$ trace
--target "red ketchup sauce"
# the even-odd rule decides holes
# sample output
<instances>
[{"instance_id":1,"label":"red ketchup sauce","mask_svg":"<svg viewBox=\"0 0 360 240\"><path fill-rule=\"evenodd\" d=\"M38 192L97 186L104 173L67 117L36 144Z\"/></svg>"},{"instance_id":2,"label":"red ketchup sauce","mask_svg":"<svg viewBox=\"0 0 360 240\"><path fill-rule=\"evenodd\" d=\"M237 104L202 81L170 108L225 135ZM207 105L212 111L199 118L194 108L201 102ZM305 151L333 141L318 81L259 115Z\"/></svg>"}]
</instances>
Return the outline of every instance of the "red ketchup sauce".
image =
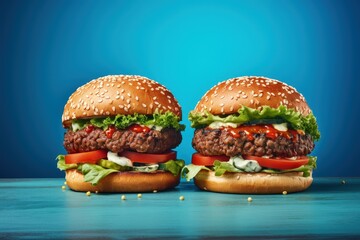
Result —
<instances>
[{"instance_id":1,"label":"red ketchup sauce","mask_svg":"<svg viewBox=\"0 0 360 240\"><path fill-rule=\"evenodd\" d=\"M139 133L148 133L151 129L149 127L138 125L140 124L135 124L131 125L128 129L134 132Z\"/></svg>"},{"instance_id":2,"label":"red ketchup sauce","mask_svg":"<svg viewBox=\"0 0 360 240\"><path fill-rule=\"evenodd\" d=\"M134 132L139 133L148 133L151 129L149 127L143 126L136 124L134 124L130 126L129 125L128 129ZM106 131L105 129L105 133L107 137L107 138L111 139L113 135L116 130L116 127L112 125L110 125ZM93 126L91 130L92 132L93 128ZM85 131L87 131L86 129Z\"/></svg>"},{"instance_id":3,"label":"red ketchup sauce","mask_svg":"<svg viewBox=\"0 0 360 240\"><path fill-rule=\"evenodd\" d=\"M94 129L94 126L92 125L87 125L85 128L86 133L90 134Z\"/></svg>"},{"instance_id":4,"label":"red ketchup sauce","mask_svg":"<svg viewBox=\"0 0 360 240\"><path fill-rule=\"evenodd\" d=\"M262 125L258 125L240 126L236 128L227 127L223 129L229 132L232 136L236 138L240 138L241 136L240 132L245 132L248 140L252 141L254 139L253 135L256 134L265 134L266 138L274 139L280 136L281 136L287 139L292 139L293 143L294 142L298 141L298 134L303 135L304 135L304 132L300 130L293 130L289 129L286 131L280 131L274 128L273 125L269 124L266 124Z\"/></svg>"},{"instance_id":5,"label":"red ketchup sauce","mask_svg":"<svg viewBox=\"0 0 360 240\"><path fill-rule=\"evenodd\" d=\"M107 138L111 139L113 134L114 133L116 129L115 126L111 125L110 125L106 131L105 132L105 133L107 137Z\"/></svg>"}]
</instances>

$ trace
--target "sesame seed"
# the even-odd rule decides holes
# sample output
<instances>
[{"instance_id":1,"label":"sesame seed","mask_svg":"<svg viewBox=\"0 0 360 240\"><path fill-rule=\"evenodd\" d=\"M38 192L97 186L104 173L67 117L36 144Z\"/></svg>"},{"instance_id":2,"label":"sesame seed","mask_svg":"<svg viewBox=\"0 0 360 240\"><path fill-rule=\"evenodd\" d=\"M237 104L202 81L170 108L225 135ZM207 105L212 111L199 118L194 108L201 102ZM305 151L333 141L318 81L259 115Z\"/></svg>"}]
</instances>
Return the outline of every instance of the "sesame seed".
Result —
<instances>
[{"instance_id":1,"label":"sesame seed","mask_svg":"<svg viewBox=\"0 0 360 240\"><path fill-rule=\"evenodd\" d=\"M254 102L253 98L252 100L251 98L250 103L253 104Z\"/></svg>"},{"instance_id":2,"label":"sesame seed","mask_svg":"<svg viewBox=\"0 0 360 240\"><path fill-rule=\"evenodd\" d=\"M116 110L114 106L112 106L112 109L115 113L115 109Z\"/></svg>"},{"instance_id":3,"label":"sesame seed","mask_svg":"<svg viewBox=\"0 0 360 240\"><path fill-rule=\"evenodd\" d=\"M247 95L243 95L242 98L245 99L247 98Z\"/></svg>"},{"instance_id":4,"label":"sesame seed","mask_svg":"<svg viewBox=\"0 0 360 240\"><path fill-rule=\"evenodd\" d=\"M230 111L233 111L234 107L232 105L230 108Z\"/></svg>"},{"instance_id":5,"label":"sesame seed","mask_svg":"<svg viewBox=\"0 0 360 240\"><path fill-rule=\"evenodd\" d=\"M265 98L268 100L270 100L270 96L269 95Z\"/></svg>"},{"instance_id":6,"label":"sesame seed","mask_svg":"<svg viewBox=\"0 0 360 240\"><path fill-rule=\"evenodd\" d=\"M142 103L142 105L145 109L146 108L146 104Z\"/></svg>"},{"instance_id":7,"label":"sesame seed","mask_svg":"<svg viewBox=\"0 0 360 240\"><path fill-rule=\"evenodd\" d=\"M138 96L135 97L136 101L140 101L139 100Z\"/></svg>"},{"instance_id":8,"label":"sesame seed","mask_svg":"<svg viewBox=\"0 0 360 240\"><path fill-rule=\"evenodd\" d=\"M100 103L104 100L101 99L99 99L98 102Z\"/></svg>"},{"instance_id":9,"label":"sesame seed","mask_svg":"<svg viewBox=\"0 0 360 240\"><path fill-rule=\"evenodd\" d=\"M224 106L224 103L220 103L220 106Z\"/></svg>"}]
</instances>

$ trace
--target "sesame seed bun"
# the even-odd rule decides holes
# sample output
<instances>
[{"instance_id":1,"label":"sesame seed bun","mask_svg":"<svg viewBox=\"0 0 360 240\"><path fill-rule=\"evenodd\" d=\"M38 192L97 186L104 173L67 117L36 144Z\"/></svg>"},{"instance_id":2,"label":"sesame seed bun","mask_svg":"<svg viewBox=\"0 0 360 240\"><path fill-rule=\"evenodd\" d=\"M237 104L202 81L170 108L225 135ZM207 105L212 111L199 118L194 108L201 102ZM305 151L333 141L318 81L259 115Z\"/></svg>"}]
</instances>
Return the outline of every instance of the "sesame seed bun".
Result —
<instances>
[{"instance_id":1,"label":"sesame seed bun","mask_svg":"<svg viewBox=\"0 0 360 240\"><path fill-rule=\"evenodd\" d=\"M303 191L309 187L313 180L312 176L304 177L302 172L293 172L277 174L259 173L231 173L227 172L221 176L216 176L214 171L201 170L194 179L194 182L197 187L203 190L224 193L239 193L246 194L244 193L259 194L269 194L282 193L283 191L292 192L296 192Z\"/></svg>"},{"instance_id":2,"label":"sesame seed bun","mask_svg":"<svg viewBox=\"0 0 360 240\"><path fill-rule=\"evenodd\" d=\"M311 111L303 96L294 88L280 81L263 77L257 77L253 76L247 77L243 77L233 78L219 83L213 87L200 99L195 108L194 112L202 112L207 111L215 115L222 115L235 113L243 106L255 109L261 110L262 106L268 106L273 108L277 108L281 105L283 105L290 109L294 109L304 116L308 115Z\"/></svg>"},{"instance_id":3,"label":"sesame seed bun","mask_svg":"<svg viewBox=\"0 0 360 240\"><path fill-rule=\"evenodd\" d=\"M109 75L91 81L77 89L69 98L64 108L62 119L63 127L69 127L72 119L82 119L100 117L116 116L117 114L130 115L137 113L148 115L152 114L156 111L162 112L171 111L181 119L181 108L174 96L166 87L154 81L142 76L126 75Z\"/></svg>"},{"instance_id":4,"label":"sesame seed bun","mask_svg":"<svg viewBox=\"0 0 360 240\"><path fill-rule=\"evenodd\" d=\"M69 188L75 191L88 192L86 191L96 192L94 191L103 192L144 192L161 191L173 188L179 184L180 180L180 173L178 176L174 176L171 172L157 171L148 173L129 171L131 172L126 172L112 173L103 179L95 186L90 183L84 181L84 176L79 172L75 169L71 169L66 171L66 181Z\"/></svg>"}]
</instances>

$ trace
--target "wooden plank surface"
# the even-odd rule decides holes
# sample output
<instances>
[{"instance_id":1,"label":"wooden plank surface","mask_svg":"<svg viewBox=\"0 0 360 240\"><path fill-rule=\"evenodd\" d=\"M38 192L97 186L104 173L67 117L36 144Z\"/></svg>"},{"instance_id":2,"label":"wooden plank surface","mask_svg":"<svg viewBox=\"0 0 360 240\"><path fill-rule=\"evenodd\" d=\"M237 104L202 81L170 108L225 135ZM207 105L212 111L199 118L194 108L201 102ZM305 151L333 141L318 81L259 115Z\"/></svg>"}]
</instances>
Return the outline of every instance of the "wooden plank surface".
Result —
<instances>
[{"instance_id":1,"label":"wooden plank surface","mask_svg":"<svg viewBox=\"0 0 360 240\"><path fill-rule=\"evenodd\" d=\"M192 183L182 182L180 186L171 191L154 193L142 193L142 199L137 198L137 194L125 194L127 199L121 200L122 194L92 194L88 197L84 193L74 192L68 189L62 191L63 179L0 179L0 239L57 239L72 238L87 239L152 238L208 238L219 239L236 237L253 238L312 239L316 238L345 239L360 239L360 178L347 178L345 184L341 183L342 178L317 178L310 189L302 193L267 195L243 195L212 193L201 191L195 188ZM252 203L247 201L248 196L253 198ZM186 200L179 200L179 196L184 196Z\"/></svg>"}]
</instances>

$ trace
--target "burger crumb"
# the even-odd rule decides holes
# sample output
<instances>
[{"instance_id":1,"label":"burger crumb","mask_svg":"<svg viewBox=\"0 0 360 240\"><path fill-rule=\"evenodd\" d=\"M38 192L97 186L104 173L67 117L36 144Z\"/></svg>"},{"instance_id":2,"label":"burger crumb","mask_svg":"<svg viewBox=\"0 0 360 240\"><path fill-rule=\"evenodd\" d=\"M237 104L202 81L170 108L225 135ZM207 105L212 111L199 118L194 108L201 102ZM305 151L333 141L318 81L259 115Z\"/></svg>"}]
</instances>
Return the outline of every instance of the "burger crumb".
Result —
<instances>
[{"instance_id":1,"label":"burger crumb","mask_svg":"<svg viewBox=\"0 0 360 240\"><path fill-rule=\"evenodd\" d=\"M252 202L252 198L250 197L248 197L247 201L250 202Z\"/></svg>"},{"instance_id":2,"label":"burger crumb","mask_svg":"<svg viewBox=\"0 0 360 240\"><path fill-rule=\"evenodd\" d=\"M347 181L343 180L342 179L341 184L346 184L346 182Z\"/></svg>"},{"instance_id":3,"label":"burger crumb","mask_svg":"<svg viewBox=\"0 0 360 240\"><path fill-rule=\"evenodd\" d=\"M185 200L184 196L180 196L179 199L180 200L182 201Z\"/></svg>"},{"instance_id":4,"label":"burger crumb","mask_svg":"<svg viewBox=\"0 0 360 240\"><path fill-rule=\"evenodd\" d=\"M126 196L124 195L122 195L121 198L121 200L126 200Z\"/></svg>"},{"instance_id":5,"label":"burger crumb","mask_svg":"<svg viewBox=\"0 0 360 240\"><path fill-rule=\"evenodd\" d=\"M66 186L62 186L62 188L61 186L62 190L66 190Z\"/></svg>"},{"instance_id":6,"label":"burger crumb","mask_svg":"<svg viewBox=\"0 0 360 240\"><path fill-rule=\"evenodd\" d=\"M91 194L90 190L89 192L88 190L86 193L86 196L90 196Z\"/></svg>"},{"instance_id":7,"label":"burger crumb","mask_svg":"<svg viewBox=\"0 0 360 240\"><path fill-rule=\"evenodd\" d=\"M206 192L207 188L206 187L203 188Z\"/></svg>"},{"instance_id":8,"label":"burger crumb","mask_svg":"<svg viewBox=\"0 0 360 240\"><path fill-rule=\"evenodd\" d=\"M142 194L138 193L140 194L137 194L137 198L142 198Z\"/></svg>"},{"instance_id":9,"label":"burger crumb","mask_svg":"<svg viewBox=\"0 0 360 240\"><path fill-rule=\"evenodd\" d=\"M95 194L98 194L98 191L96 189Z\"/></svg>"},{"instance_id":10,"label":"burger crumb","mask_svg":"<svg viewBox=\"0 0 360 240\"><path fill-rule=\"evenodd\" d=\"M64 185L67 185L67 182L65 180Z\"/></svg>"},{"instance_id":11,"label":"burger crumb","mask_svg":"<svg viewBox=\"0 0 360 240\"><path fill-rule=\"evenodd\" d=\"M157 193L157 190L153 190L153 193Z\"/></svg>"},{"instance_id":12,"label":"burger crumb","mask_svg":"<svg viewBox=\"0 0 360 240\"><path fill-rule=\"evenodd\" d=\"M282 193L283 195L287 195L288 192L287 191L283 191Z\"/></svg>"}]
</instances>

